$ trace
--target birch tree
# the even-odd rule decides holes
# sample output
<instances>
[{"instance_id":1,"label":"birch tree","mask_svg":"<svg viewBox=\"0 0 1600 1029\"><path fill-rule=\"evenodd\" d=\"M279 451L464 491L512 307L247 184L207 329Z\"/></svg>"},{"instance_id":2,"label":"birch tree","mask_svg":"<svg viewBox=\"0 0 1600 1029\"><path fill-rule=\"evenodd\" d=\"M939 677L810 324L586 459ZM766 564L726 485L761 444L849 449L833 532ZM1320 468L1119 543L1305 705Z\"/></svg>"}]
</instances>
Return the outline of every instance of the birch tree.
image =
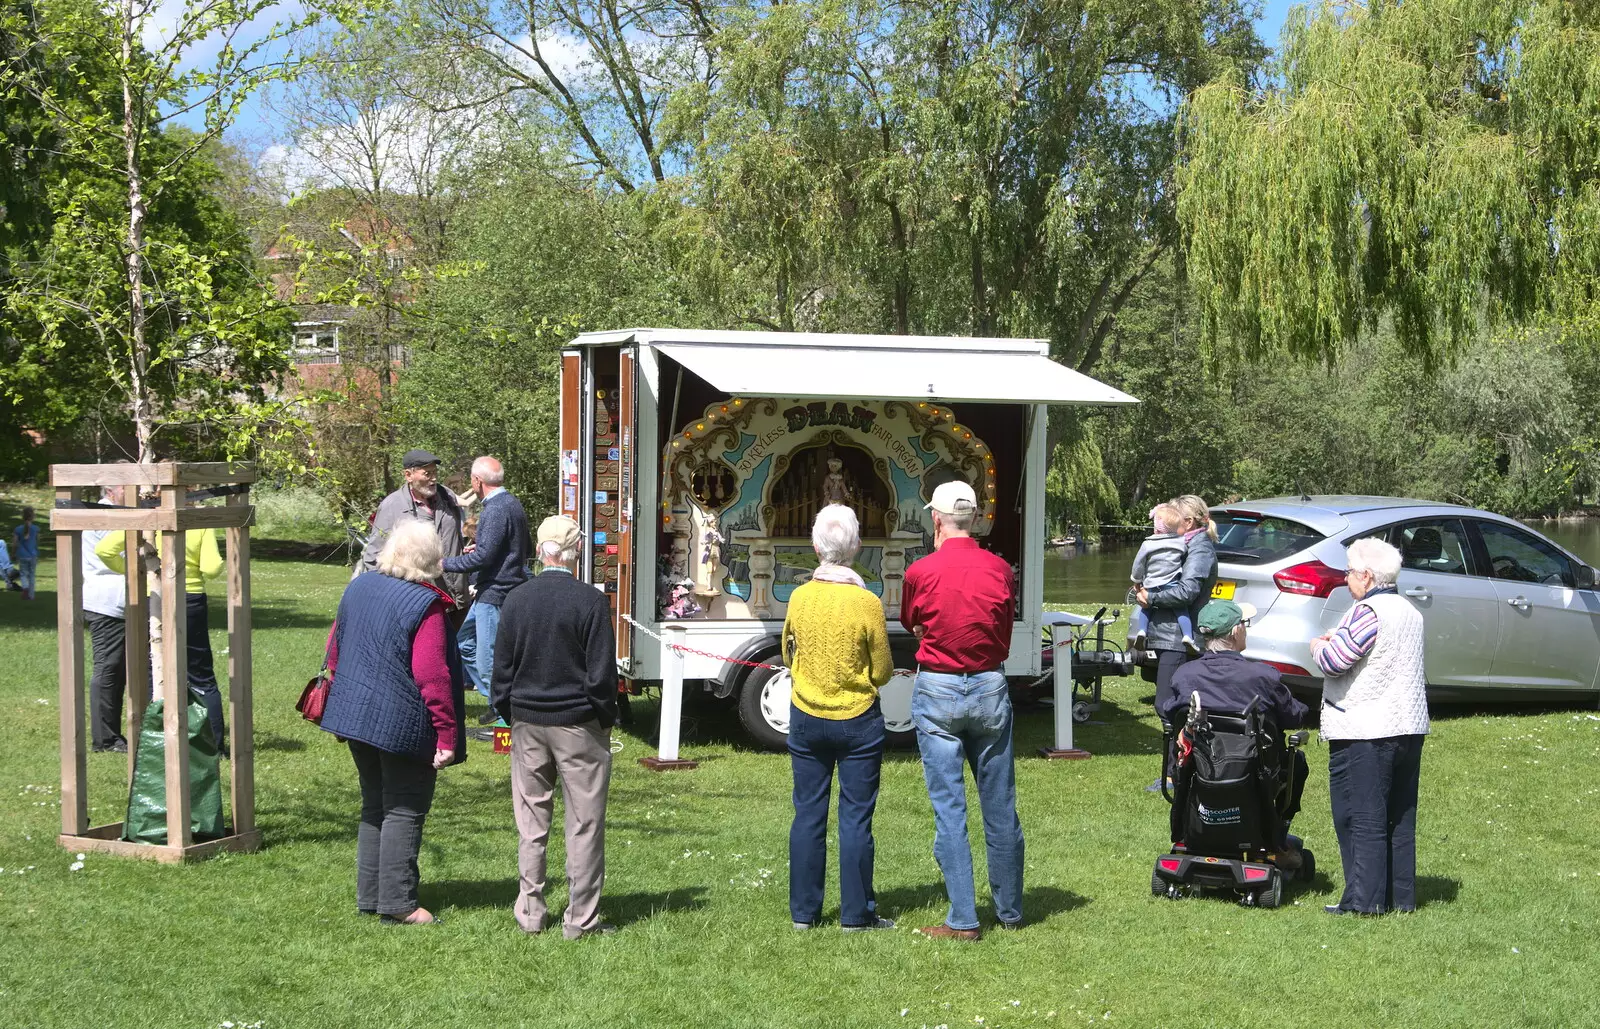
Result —
<instances>
[{"instance_id":1,"label":"birch tree","mask_svg":"<svg viewBox=\"0 0 1600 1029\"><path fill-rule=\"evenodd\" d=\"M49 202L56 216L53 236L37 261L18 277L5 302L35 320L46 342L73 331L90 339L133 424L139 461L154 460L158 427L178 410L189 420L237 421L244 397L232 395L269 377L284 365L282 326L271 324L276 303L266 282L240 283L238 273L252 264L251 254L177 230L152 231L151 214L197 169L256 89L294 74L296 58L282 47L291 33L319 18L316 9L257 34L251 28L275 14L278 0L185 0L177 5L156 0L116 0L105 8L85 0L39 0L7 15L7 30L31 41L9 53L0 72L0 92L29 98L47 117L54 154L77 172L49 186ZM98 76L60 76L61 65L101 68Z\"/></svg>"}]
</instances>

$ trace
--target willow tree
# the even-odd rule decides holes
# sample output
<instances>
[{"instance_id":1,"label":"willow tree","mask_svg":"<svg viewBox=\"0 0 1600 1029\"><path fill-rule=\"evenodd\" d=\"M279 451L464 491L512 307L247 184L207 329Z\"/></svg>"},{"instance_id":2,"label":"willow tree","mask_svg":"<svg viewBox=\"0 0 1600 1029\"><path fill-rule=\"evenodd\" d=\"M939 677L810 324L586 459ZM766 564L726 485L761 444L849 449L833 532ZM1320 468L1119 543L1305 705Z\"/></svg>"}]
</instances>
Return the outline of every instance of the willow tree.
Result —
<instances>
[{"instance_id":1,"label":"willow tree","mask_svg":"<svg viewBox=\"0 0 1600 1029\"><path fill-rule=\"evenodd\" d=\"M1275 349L1327 359L1381 319L1390 318L1407 349L1428 363L1440 359L1486 324L1597 323L1600 264L1600 9L1589 3L1541 0L1370 0L1297 9L1286 27L1279 79L1260 89L1229 76L1198 91L1184 110L1179 215L1187 240L1187 266L1208 340L1248 356Z\"/></svg>"}]
</instances>

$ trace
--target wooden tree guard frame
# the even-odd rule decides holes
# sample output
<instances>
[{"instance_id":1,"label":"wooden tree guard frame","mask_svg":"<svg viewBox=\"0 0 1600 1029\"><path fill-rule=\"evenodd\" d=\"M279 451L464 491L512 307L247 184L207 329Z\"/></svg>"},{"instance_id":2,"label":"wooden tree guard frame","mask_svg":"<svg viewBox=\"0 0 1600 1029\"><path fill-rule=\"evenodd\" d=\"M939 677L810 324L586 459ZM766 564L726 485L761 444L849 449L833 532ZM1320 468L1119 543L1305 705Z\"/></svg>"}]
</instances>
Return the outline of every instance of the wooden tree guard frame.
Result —
<instances>
[{"instance_id":1,"label":"wooden tree guard frame","mask_svg":"<svg viewBox=\"0 0 1600 1029\"><path fill-rule=\"evenodd\" d=\"M176 863L200 859L222 851L254 851L262 844L255 822L249 540L253 514L247 487L258 477L252 464L162 463L156 464L52 465L50 471L58 505L50 522L57 541L58 617L62 831L57 841L68 850L92 851ZM83 532L90 530L126 531L126 682L130 778L138 732L148 703L149 633L144 561L139 550L140 532L159 533L161 540L162 695L164 707L168 844L154 845L122 841L123 822L88 826L83 591ZM228 691L232 833L219 839L196 843L192 837L187 738L187 694L185 530L225 528L228 625ZM125 490L127 509L70 506L81 489L113 486L154 487L160 495L158 508L138 508L137 489ZM188 508L185 500L190 488L239 485L243 490L228 495L223 508Z\"/></svg>"}]
</instances>

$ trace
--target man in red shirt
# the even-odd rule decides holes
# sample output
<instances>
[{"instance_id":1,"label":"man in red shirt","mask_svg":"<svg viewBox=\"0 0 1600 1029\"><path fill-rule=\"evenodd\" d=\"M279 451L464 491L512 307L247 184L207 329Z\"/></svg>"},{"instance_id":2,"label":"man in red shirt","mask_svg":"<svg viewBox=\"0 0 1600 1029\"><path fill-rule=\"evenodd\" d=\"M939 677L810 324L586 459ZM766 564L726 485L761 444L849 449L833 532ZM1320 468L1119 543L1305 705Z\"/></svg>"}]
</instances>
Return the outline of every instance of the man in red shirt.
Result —
<instances>
[{"instance_id":1,"label":"man in red shirt","mask_svg":"<svg viewBox=\"0 0 1600 1029\"><path fill-rule=\"evenodd\" d=\"M991 891L1000 928L1017 928L1021 923L1024 840L1017 812L1012 730L1013 714L1003 664L1009 653L1016 603L1012 569L1003 559L980 548L970 531L979 512L974 491L967 483L956 481L937 486L931 504L935 552L913 563L905 574L900 622L920 639L912 712L936 825L934 852L945 879L950 905L945 923L917 930L930 937L974 941L980 939L972 859L968 841L964 764L971 762L983 817Z\"/></svg>"}]
</instances>

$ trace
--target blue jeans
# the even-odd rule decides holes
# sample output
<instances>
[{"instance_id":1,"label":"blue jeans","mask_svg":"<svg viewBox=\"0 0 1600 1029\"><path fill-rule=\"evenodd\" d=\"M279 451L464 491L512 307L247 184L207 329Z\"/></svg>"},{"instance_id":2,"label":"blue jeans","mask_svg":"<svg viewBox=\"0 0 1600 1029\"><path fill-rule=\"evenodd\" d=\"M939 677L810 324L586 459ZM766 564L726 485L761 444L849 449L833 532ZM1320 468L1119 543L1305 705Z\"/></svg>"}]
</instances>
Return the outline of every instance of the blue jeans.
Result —
<instances>
[{"instance_id":1,"label":"blue jeans","mask_svg":"<svg viewBox=\"0 0 1600 1029\"><path fill-rule=\"evenodd\" d=\"M1329 786L1333 818L1346 885L1339 906L1342 910L1372 913L1415 910L1415 829L1423 735L1407 735L1371 740L1330 741L1329 746Z\"/></svg>"},{"instance_id":2,"label":"blue jeans","mask_svg":"<svg viewBox=\"0 0 1600 1029\"><path fill-rule=\"evenodd\" d=\"M954 929L977 929L973 864L967 834L967 807L964 774L965 763L972 766L983 819L990 887L998 919L1005 923L1020 923L1025 842L1017 814L1012 728L1013 715L1006 677L1000 672L953 674L918 671L912 701L912 714L935 820L934 854L944 877L950 906L945 924Z\"/></svg>"},{"instance_id":3,"label":"blue jeans","mask_svg":"<svg viewBox=\"0 0 1600 1029\"><path fill-rule=\"evenodd\" d=\"M815 923L820 918L824 891L829 798L836 765L839 779L839 812L840 919L843 926L871 925L876 916L873 870L875 850L872 828L885 743L885 723L876 701L869 710L854 718L837 720L815 717L791 705L788 741L792 764L794 817L790 834L790 909L794 922Z\"/></svg>"},{"instance_id":4,"label":"blue jeans","mask_svg":"<svg viewBox=\"0 0 1600 1029\"><path fill-rule=\"evenodd\" d=\"M458 632L458 644L467 676L473 687L487 700L490 695L495 643L500 621L501 607L478 602L469 610L466 620Z\"/></svg>"},{"instance_id":5,"label":"blue jeans","mask_svg":"<svg viewBox=\"0 0 1600 1029\"><path fill-rule=\"evenodd\" d=\"M477 641L476 619L479 605L474 604L469 608L457 633L458 650L466 678L473 689L480 690L478 672L475 661Z\"/></svg>"}]
</instances>

